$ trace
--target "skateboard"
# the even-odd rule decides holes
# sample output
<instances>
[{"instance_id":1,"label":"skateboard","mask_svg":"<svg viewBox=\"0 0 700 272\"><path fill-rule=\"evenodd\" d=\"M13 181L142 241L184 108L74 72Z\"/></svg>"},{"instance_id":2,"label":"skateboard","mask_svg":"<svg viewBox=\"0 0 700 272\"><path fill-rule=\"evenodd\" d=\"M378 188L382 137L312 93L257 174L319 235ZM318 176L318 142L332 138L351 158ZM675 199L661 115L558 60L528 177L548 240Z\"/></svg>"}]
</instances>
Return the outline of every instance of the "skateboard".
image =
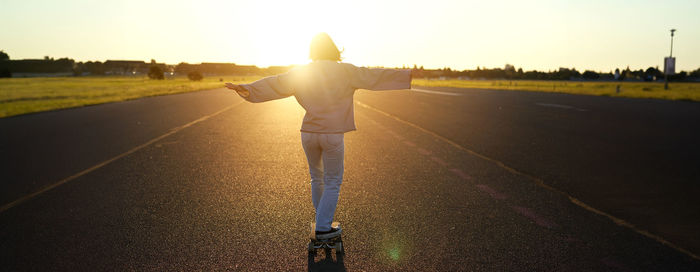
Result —
<instances>
[{"instance_id":1,"label":"skateboard","mask_svg":"<svg viewBox=\"0 0 700 272\"><path fill-rule=\"evenodd\" d=\"M342 234L338 236L328 239L316 239L315 234L315 223L311 223L310 241L308 245L308 249L309 253L314 253L315 255L317 249L324 248L329 250L331 249L335 249L337 253L343 253L344 250L342 240ZM333 228L337 228L340 224L337 222L333 222L332 225Z\"/></svg>"}]
</instances>

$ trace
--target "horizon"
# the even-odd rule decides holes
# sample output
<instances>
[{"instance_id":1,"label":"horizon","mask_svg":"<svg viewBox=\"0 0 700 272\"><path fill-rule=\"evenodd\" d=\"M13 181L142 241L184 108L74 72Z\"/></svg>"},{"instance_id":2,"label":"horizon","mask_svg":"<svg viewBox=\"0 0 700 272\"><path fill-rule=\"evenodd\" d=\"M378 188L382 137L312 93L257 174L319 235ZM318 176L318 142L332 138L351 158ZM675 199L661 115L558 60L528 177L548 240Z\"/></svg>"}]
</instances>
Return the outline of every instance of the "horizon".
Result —
<instances>
[{"instance_id":1,"label":"horizon","mask_svg":"<svg viewBox=\"0 0 700 272\"><path fill-rule=\"evenodd\" d=\"M423 66L428 69L474 70L478 67L503 68L507 63L526 70L550 71L567 68L605 72L628 67L632 70L663 66L662 59L670 53L670 28L678 29L674 38L673 56L677 58L676 71L693 71L700 67L700 44L700 20L692 14L700 8L699 2L677 0L663 5L650 1L598 1L582 3L560 3L548 0L529 3L506 1L495 3L438 1L430 3L390 1L372 4L368 0L346 6L339 2L304 1L300 3L268 1L264 3L249 1L191 3L184 1L155 1L144 3L129 0L105 3L97 3L81 0L57 3L38 0L6 3L0 13L2 48L12 59L60 58L67 57L78 62L116 60L155 60L161 63L191 63L214 62L263 67L307 64L308 45L312 36L319 32L328 32L343 52L344 61L363 66L404 67Z\"/></svg>"},{"instance_id":2,"label":"horizon","mask_svg":"<svg viewBox=\"0 0 700 272\"><path fill-rule=\"evenodd\" d=\"M181 63L187 63L185 64L195 65L207 63L226 64L232 64L238 66L253 66L262 69L274 67L287 67L299 65L305 65L303 64L277 65L263 66L259 66L252 64L243 64L235 62L194 62L196 63L182 62L172 63L160 62L156 61L157 64L176 66ZM71 59L77 63L96 62L104 63L107 61L142 61L148 64L151 60L123 59L107 59L103 61L101 60L87 60L81 61L68 57L59 57L45 56L41 58L30 58L16 59L10 58L10 60L44 60L48 57L53 60L64 59ZM492 67L478 66L472 69L454 69L450 67L425 67L419 64L415 64L418 68L422 68L426 70L435 70L450 69L453 71L473 71L478 69L485 70L504 69L504 67ZM576 67L568 67L560 66L559 68L550 70L541 70L531 69L533 70L521 69L525 72L531 71L544 72L555 72L561 69L566 69L575 70L580 72L589 71L600 73L605 73L614 72L615 69L609 71L585 69L580 69ZM641 67L615 67L623 71L629 68L630 71L634 71L645 70L649 68L655 68L658 70L662 70L662 68L657 66ZM371 67L381 68L414 69L413 65L408 66L393 67L381 66L373 66ZM676 73L684 72L691 72L700 69L700 66L696 69L692 70L676 70ZM516 65L513 66L517 70L523 68Z\"/></svg>"}]
</instances>

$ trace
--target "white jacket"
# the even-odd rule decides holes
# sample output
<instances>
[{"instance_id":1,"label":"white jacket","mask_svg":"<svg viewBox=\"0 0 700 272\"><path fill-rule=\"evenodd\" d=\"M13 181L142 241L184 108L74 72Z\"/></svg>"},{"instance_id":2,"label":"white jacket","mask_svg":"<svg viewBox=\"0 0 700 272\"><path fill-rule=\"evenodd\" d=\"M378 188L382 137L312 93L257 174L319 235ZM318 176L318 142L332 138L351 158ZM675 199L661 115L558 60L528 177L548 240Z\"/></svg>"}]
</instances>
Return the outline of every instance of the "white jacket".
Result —
<instances>
[{"instance_id":1,"label":"white jacket","mask_svg":"<svg viewBox=\"0 0 700 272\"><path fill-rule=\"evenodd\" d=\"M342 133L355 130L353 103L353 96L356 89L383 90L410 89L411 79L411 70L373 69L355 66L351 64L322 60L298 67L284 74L264 78L250 84L242 84L241 86L249 91L250 95L244 98L251 102L261 102L288 97L294 95L297 101L306 111L301 128L302 132L323 133Z\"/></svg>"}]
</instances>

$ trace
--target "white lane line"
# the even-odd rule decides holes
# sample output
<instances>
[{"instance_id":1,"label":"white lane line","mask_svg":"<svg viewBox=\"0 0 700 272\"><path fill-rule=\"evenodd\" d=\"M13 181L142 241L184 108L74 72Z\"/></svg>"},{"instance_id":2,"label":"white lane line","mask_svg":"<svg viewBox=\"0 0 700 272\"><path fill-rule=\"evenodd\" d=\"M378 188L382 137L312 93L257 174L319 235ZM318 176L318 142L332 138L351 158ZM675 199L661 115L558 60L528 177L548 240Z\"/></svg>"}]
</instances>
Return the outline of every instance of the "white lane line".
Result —
<instances>
[{"instance_id":1,"label":"white lane line","mask_svg":"<svg viewBox=\"0 0 700 272\"><path fill-rule=\"evenodd\" d=\"M550 229L558 227L559 226L555 223L539 215L533 211L525 207L517 206L512 206L513 209L522 215L529 218L530 219L538 225Z\"/></svg>"},{"instance_id":2,"label":"white lane line","mask_svg":"<svg viewBox=\"0 0 700 272\"><path fill-rule=\"evenodd\" d=\"M495 190L485 184L477 184L476 187L480 189L482 191L487 193L492 197L496 199L502 200L507 199L507 196L506 195Z\"/></svg>"},{"instance_id":3,"label":"white lane line","mask_svg":"<svg viewBox=\"0 0 700 272\"><path fill-rule=\"evenodd\" d=\"M536 105L544 107L548 107L566 109L580 111L589 111L586 109L577 108L572 106L559 104L543 103L535 103Z\"/></svg>"},{"instance_id":4,"label":"white lane line","mask_svg":"<svg viewBox=\"0 0 700 272\"><path fill-rule=\"evenodd\" d=\"M491 162L495 164L499 167L507 171L516 175L522 176L528 179L538 186L566 197L574 204L584 209L607 218L617 225L624 227L658 242L700 261L700 256L673 243L665 239L660 236L639 228L633 224L590 206L565 192L548 185L540 178L519 171L513 168L508 166L502 162L464 147L453 141L427 129L388 113L356 100L357 105L374 111L392 119L421 131L438 139L454 147L467 153Z\"/></svg>"},{"instance_id":5,"label":"white lane line","mask_svg":"<svg viewBox=\"0 0 700 272\"><path fill-rule=\"evenodd\" d=\"M59 186L98 169L126 156L144 148L150 145L193 125L206 120L233 108L243 103L243 101L235 104L231 105L212 114L207 115L181 126L170 129L167 133L152 139L145 143L135 147L110 159L97 164L93 166L45 187L44 187L37 191L27 195L0 207L0 213L42 194Z\"/></svg>"},{"instance_id":6,"label":"white lane line","mask_svg":"<svg viewBox=\"0 0 700 272\"><path fill-rule=\"evenodd\" d=\"M431 156L431 160L432 160L438 163L443 166L449 166L447 165L449 164L440 158L435 156Z\"/></svg>"},{"instance_id":7,"label":"white lane line","mask_svg":"<svg viewBox=\"0 0 700 272\"><path fill-rule=\"evenodd\" d=\"M454 173L460 177L465 180L471 180L471 178L468 174L464 173L461 169L453 168L451 168L448 170Z\"/></svg>"},{"instance_id":8,"label":"white lane line","mask_svg":"<svg viewBox=\"0 0 700 272\"><path fill-rule=\"evenodd\" d=\"M417 150L420 154L425 155L427 156L432 154L432 152L428 150L421 147L418 147Z\"/></svg>"},{"instance_id":9,"label":"white lane line","mask_svg":"<svg viewBox=\"0 0 700 272\"><path fill-rule=\"evenodd\" d=\"M416 89L413 88L409 90L413 91L426 93L433 94L445 95L452 96L459 96L463 95L459 93L449 92L434 91L430 90Z\"/></svg>"}]
</instances>

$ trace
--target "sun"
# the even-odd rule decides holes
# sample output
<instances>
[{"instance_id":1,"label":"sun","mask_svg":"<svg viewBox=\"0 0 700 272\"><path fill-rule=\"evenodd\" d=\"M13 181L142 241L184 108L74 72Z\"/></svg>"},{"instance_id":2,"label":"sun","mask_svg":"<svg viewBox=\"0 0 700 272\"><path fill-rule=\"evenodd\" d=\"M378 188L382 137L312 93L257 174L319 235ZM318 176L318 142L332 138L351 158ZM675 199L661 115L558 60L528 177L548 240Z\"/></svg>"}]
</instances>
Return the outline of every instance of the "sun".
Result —
<instances>
[{"instance_id":1,"label":"sun","mask_svg":"<svg viewBox=\"0 0 700 272\"><path fill-rule=\"evenodd\" d=\"M328 33L341 51L346 47L359 48L358 44L371 44L363 38L368 35L366 30L376 28L376 21L370 20L362 16L363 10L348 2L308 0L288 1L261 1L227 1L217 2L223 16L206 17L213 12L209 8L202 11L201 31L206 32L207 36L220 37L225 37L223 42L212 48L218 52L235 51L233 59L247 65L251 64L261 67L302 64L308 63L309 45L313 36L321 32ZM347 60L349 55L344 54L342 59Z\"/></svg>"},{"instance_id":2,"label":"sun","mask_svg":"<svg viewBox=\"0 0 700 272\"><path fill-rule=\"evenodd\" d=\"M261 66L301 64L308 63L308 48L312 37L321 32L327 32L341 49L343 45L338 41L362 28L363 24L362 20L345 20L338 17L339 11L348 10L348 7L342 7L338 1L323 1L307 0L305 1L273 1L274 4L264 1L255 2L251 7L251 11L258 16L251 24L254 29L253 35L256 54L256 65ZM270 5L274 5L273 9Z\"/></svg>"},{"instance_id":3,"label":"sun","mask_svg":"<svg viewBox=\"0 0 700 272\"><path fill-rule=\"evenodd\" d=\"M319 30L310 21L311 12L306 9L309 5L296 1L274 1L274 8L270 8L270 2L258 1L251 7L259 17L250 26L254 28L253 37L253 42L255 49L255 57L257 66L262 66L300 64L308 62L308 47L311 37Z\"/></svg>"}]
</instances>

